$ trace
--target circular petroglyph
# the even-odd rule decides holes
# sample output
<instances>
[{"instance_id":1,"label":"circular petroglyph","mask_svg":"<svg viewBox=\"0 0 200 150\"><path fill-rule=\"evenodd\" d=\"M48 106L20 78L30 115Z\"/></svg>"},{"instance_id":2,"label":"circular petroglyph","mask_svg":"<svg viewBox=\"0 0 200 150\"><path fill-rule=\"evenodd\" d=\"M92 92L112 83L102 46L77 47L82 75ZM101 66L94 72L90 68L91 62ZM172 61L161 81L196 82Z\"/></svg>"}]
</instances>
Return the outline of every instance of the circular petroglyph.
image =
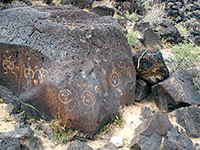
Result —
<instances>
[{"instance_id":1,"label":"circular petroglyph","mask_svg":"<svg viewBox=\"0 0 200 150\"><path fill-rule=\"evenodd\" d=\"M81 99L84 104L84 105L88 106L92 106L96 103L96 99L94 94L90 91L89 90L85 90L81 95Z\"/></svg>"},{"instance_id":2,"label":"circular petroglyph","mask_svg":"<svg viewBox=\"0 0 200 150\"><path fill-rule=\"evenodd\" d=\"M72 100L72 95L71 91L67 89L64 89L60 91L58 95L59 100L66 104L70 103Z\"/></svg>"},{"instance_id":3,"label":"circular petroglyph","mask_svg":"<svg viewBox=\"0 0 200 150\"><path fill-rule=\"evenodd\" d=\"M118 87L120 85L120 81L121 82L119 73L115 71L115 72L112 73L109 78L110 82L110 84L114 87Z\"/></svg>"}]
</instances>

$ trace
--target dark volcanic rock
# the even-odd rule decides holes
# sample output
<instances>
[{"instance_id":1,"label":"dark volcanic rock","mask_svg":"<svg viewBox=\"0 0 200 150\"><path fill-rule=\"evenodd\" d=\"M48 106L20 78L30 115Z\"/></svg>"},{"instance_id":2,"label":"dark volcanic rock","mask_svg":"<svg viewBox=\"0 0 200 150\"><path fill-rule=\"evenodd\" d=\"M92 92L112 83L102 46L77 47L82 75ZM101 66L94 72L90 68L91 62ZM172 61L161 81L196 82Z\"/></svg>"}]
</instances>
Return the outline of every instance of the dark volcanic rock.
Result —
<instances>
[{"instance_id":1,"label":"dark volcanic rock","mask_svg":"<svg viewBox=\"0 0 200 150\"><path fill-rule=\"evenodd\" d=\"M94 150L92 148L83 142L77 141L75 141L71 143L66 149L67 150Z\"/></svg>"},{"instance_id":2,"label":"dark volcanic rock","mask_svg":"<svg viewBox=\"0 0 200 150\"><path fill-rule=\"evenodd\" d=\"M176 119L177 123L179 123L184 129L185 127L186 133L187 135L195 138L200 137L200 108L197 106L192 106L190 107L182 108L176 111Z\"/></svg>"},{"instance_id":3,"label":"dark volcanic rock","mask_svg":"<svg viewBox=\"0 0 200 150\"><path fill-rule=\"evenodd\" d=\"M176 126L172 128L167 132L167 134L164 138L163 144L161 150L195 150L195 147L194 147L192 142L191 139L184 134L182 128L181 130Z\"/></svg>"},{"instance_id":4,"label":"dark volcanic rock","mask_svg":"<svg viewBox=\"0 0 200 150\"><path fill-rule=\"evenodd\" d=\"M57 116L64 125L65 123L67 128L73 128L88 133L88 136L92 135L99 130L101 126L109 121L114 119L120 105L132 103L134 99L135 81L135 71L131 56L131 50L126 38L120 29L118 25L111 20L105 20L94 14L85 12L72 6L65 7L23 7L11 9L5 9L0 12L0 43L0 65L0 71L0 84L8 88L18 98L23 102L32 105L43 113L47 117L51 119ZM6 98L6 93L1 95ZM12 102L7 99L6 101Z\"/></svg>"},{"instance_id":5,"label":"dark volcanic rock","mask_svg":"<svg viewBox=\"0 0 200 150\"><path fill-rule=\"evenodd\" d=\"M81 9L87 8L91 8L92 4L93 4L93 0L70 0L70 3L75 6Z\"/></svg>"},{"instance_id":6,"label":"dark volcanic rock","mask_svg":"<svg viewBox=\"0 0 200 150\"><path fill-rule=\"evenodd\" d=\"M151 28L149 28L143 31L144 39L144 43L145 47L150 48L152 48L159 42L160 38L158 34L154 32Z\"/></svg>"},{"instance_id":7,"label":"dark volcanic rock","mask_svg":"<svg viewBox=\"0 0 200 150\"><path fill-rule=\"evenodd\" d=\"M172 125L168 119L168 118L167 114L160 111L158 111L152 116L147 118L140 126L136 128L135 132L135 136L132 140L131 142L130 149L137 150L159 150L162 141L162 137L167 134L168 130L168 129L172 127Z\"/></svg>"},{"instance_id":8,"label":"dark volcanic rock","mask_svg":"<svg viewBox=\"0 0 200 150\"><path fill-rule=\"evenodd\" d=\"M102 5L103 6L99 6L95 7L89 11L95 13L101 16L113 16L115 11L113 11L115 10L106 6Z\"/></svg>"},{"instance_id":9,"label":"dark volcanic rock","mask_svg":"<svg viewBox=\"0 0 200 150\"><path fill-rule=\"evenodd\" d=\"M155 101L158 107L164 111L170 111L182 106L194 105L195 104L200 104L200 95L197 90L193 84L191 75L185 71L177 71L171 75L171 77L164 81L155 85L152 87L152 91L154 96Z\"/></svg>"},{"instance_id":10,"label":"dark volcanic rock","mask_svg":"<svg viewBox=\"0 0 200 150\"><path fill-rule=\"evenodd\" d=\"M136 22L134 25L134 29L140 31L140 32L144 31L144 30L149 28L150 27L150 23L148 22Z\"/></svg>"},{"instance_id":11,"label":"dark volcanic rock","mask_svg":"<svg viewBox=\"0 0 200 150\"><path fill-rule=\"evenodd\" d=\"M136 101L140 101L148 97L149 91L150 91L150 87L146 84L146 82L140 79L136 81L136 86L135 95L135 99Z\"/></svg>"},{"instance_id":12,"label":"dark volcanic rock","mask_svg":"<svg viewBox=\"0 0 200 150\"><path fill-rule=\"evenodd\" d=\"M24 143L27 143L32 142L33 138L33 131L29 128L21 128L23 129L19 129L11 132L0 132L0 149L3 150L25 150L30 148L32 149L33 147L32 146L28 147L30 146ZM28 140L30 142L25 142Z\"/></svg>"},{"instance_id":13,"label":"dark volcanic rock","mask_svg":"<svg viewBox=\"0 0 200 150\"><path fill-rule=\"evenodd\" d=\"M165 39L167 43L168 42L169 42L173 44L177 44L183 41L184 39L181 35L177 28L174 26L169 26L169 27L162 29L159 30L159 31L161 38Z\"/></svg>"},{"instance_id":14,"label":"dark volcanic rock","mask_svg":"<svg viewBox=\"0 0 200 150\"><path fill-rule=\"evenodd\" d=\"M97 149L95 150L118 150L118 149L114 144L110 143L106 144L104 146Z\"/></svg>"},{"instance_id":15,"label":"dark volcanic rock","mask_svg":"<svg viewBox=\"0 0 200 150\"><path fill-rule=\"evenodd\" d=\"M146 81L148 84L153 85L161 81L162 81L168 77L169 77L169 72L165 64L161 53L159 49L156 48L152 50L139 50L134 54L133 55L133 59L137 74L137 78Z\"/></svg>"}]
</instances>

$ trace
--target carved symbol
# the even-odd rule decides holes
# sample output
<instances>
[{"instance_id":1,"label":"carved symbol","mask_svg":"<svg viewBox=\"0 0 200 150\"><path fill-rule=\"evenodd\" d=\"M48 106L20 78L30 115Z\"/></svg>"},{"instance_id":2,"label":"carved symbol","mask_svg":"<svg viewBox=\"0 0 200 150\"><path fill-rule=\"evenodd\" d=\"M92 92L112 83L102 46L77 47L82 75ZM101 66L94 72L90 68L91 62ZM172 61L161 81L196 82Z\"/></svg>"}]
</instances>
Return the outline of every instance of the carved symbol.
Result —
<instances>
[{"instance_id":1,"label":"carved symbol","mask_svg":"<svg viewBox=\"0 0 200 150\"><path fill-rule=\"evenodd\" d=\"M120 75L115 68L114 66L112 73L112 75L111 73L109 77L110 83L111 85L116 88L117 87L119 86L121 82Z\"/></svg>"},{"instance_id":2,"label":"carved symbol","mask_svg":"<svg viewBox=\"0 0 200 150\"><path fill-rule=\"evenodd\" d=\"M45 82L43 81L45 80L43 80L46 75L45 74L45 73L48 74L48 71L44 69L43 68L43 67L37 71L39 71L39 77L38 78L40 82L40 84Z\"/></svg>"},{"instance_id":3,"label":"carved symbol","mask_svg":"<svg viewBox=\"0 0 200 150\"><path fill-rule=\"evenodd\" d=\"M25 68L24 73L25 78L31 77L31 79L33 79L35 75L35 72L31 69L30 65L29 68Z\"/></svg>"},{"instance_id":4,"label":"carved symbol","mask_svg":"<svg viewBox=\"0 0 200 150\"><path fill-rule=\"evenodd\" d=\"M179 94L178 96L180 99L184 97L187 98L187 97L183 88L179 83L173 76L170 80L171 83L174 83L176 89Z\"/></svg>"},{"instance_id":5,"label":"carved symbol","mask_svg":"<svg viewBox=\"0 0 200 150\"><path fill-rule=\"evenodd\" d=\"M2 64L3 66L3 67L5 70L4 74L8 74L8 73L10 69L11 73L15 75L17 79L17 75L14 71L14 68L19 69L19 67L15 67L14 63L15 62L11 60L12 56L9 56L8 58L4 55L3 56L5 57L5 61L4 59Z\"/></svg>"},{"instance_id":6,"label":"carved symbol","mask_svg":"<svg viewBox=\"0 0 200 150\"><path fill-rule=\"evenodd\" d=\"M58 95L59 100L66 104L70 103L72 100L72 94L70 90L66 89L62 90L61 90Z\"/></svg>"},{"instance_id":7,"label":"carved symbol","mask_svg":"<svg viewBox=\"0 0 200 150\"><path fill-rule=\"evenodd\" d=\"M86 89L81 95L82 103L83 101L84 105L88 106L92 106L96 103L96 99L93 93L90 91Z\"/></svg>"},{"instance_id":8,"label":"carved symbol","mask_svg":"<svg viewBox=\"0 0 200 150\"><path fill-rule=\"evenodd\" d=\"M127 63L125 63L122 61L121 61L118 66L118 68L122 69L119 71L122 72L126 73L129 77L130 78L132 78L132 74L131 70L132 70Z\"/></svg>"},{"instance_id":9,"label":"carved symbol","mask_svg":"<svg viewBox=\"0 0 200 150\"><path fill-rule=\"evenodd\" d=\"M90 89L94 89L93 85L91 84L88 85L88 86L84 84L81 86L78 84L78 85L83 92L82 92L80 97L82 102L83 102L84 105L88 107L88 108L85 113L86 114L87 114L87 110L91 108L92 108L92 113L95 118L96 118L94 108L94 106L96 102L96 98L95 96Z\"/></svg>"},{"instance_id":10,"label":"carved symbol","mask_svg":"<svg viewBox=\"0 0 200 150\"><path fill-rule=\"evenodd\" d=\"M97 84L95 87L96 94L97 93L99 93L99 88Z\"/></svg>"},{"instance_id":11,"label":"carved symbol","mask_svg":"<svg viewBox=\"0 0 200 150\"><path fill-rule=\"evenodd\" d=\"M25 78L31 77L30 78L35 80L33 80L34 84L35 85L36 85L44 83L44 78L46 75L47 73L48 75L48 71L46 70L42 67L41 69L36 69L34 72L33 70L30 66L29 67L24 69L24 74ZM35 77L35 75L38 71L39 74L38 79L34 79Z\"/></svg>"}]
</instances>

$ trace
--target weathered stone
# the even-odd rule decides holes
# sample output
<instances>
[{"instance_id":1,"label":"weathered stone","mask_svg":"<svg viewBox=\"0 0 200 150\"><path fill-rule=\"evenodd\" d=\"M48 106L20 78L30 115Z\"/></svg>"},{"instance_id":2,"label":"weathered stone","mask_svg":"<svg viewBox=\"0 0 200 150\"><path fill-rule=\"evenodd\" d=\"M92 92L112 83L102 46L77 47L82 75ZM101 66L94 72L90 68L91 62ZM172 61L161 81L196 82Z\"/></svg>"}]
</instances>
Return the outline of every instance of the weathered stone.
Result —
<instances>
[{"instance_id":1,"label":"weathered stone","mask_svg":"<svg viewBox=\"0 0 200 150\"><path fill-rule=\"evenodd\" d=\"M149 28L150 27L150 23L148 22L136 22L134 25L134 29L140 31L141 32Z\"/></svg>"},{"instance_id":2,"label":"weathered stone","mask_svg":"<svg viewBox=\"0 0 200 150\"><path fill-rule=\"evenodd\" d=\"M168 77L169 77L169 72L165 64L161 53L159 49L156 48L152 50L139 50L134 54L133 55L133 59L137 74L137 78L146 81L149 85L153 85L157 83L162 81Z\"/></svg>"},{"instance_id":3,"label":"weathered stone","mask_svg":"<svg viewBox=\"0 0 200 150\"><path fill-rule=\"evenodd\" d=\"M118 150L118 149L114 144L110 143L106 144L104 146L97 149L95 150Z\"/></svg>"},{"instance_id":4,"label":"weathered stone","mask_svg":"<svg viewBox=\"0 0 200 150\"><path fill-rule=\"evenodd\" d=\"M110 143L112 143L118 148L123 146L123 138L120 136L112 136L110 139Z\"/></svg>"},{"instance_id":5,"label":"weathered stone","mask_svg":"<svg viewBox=\"0 0 200 150\"><path fill-rule=\"evenodd\" d=\"M194 147L192 142L189 137L185 136L185 133L184 135L182 128L181 130L176 126L172 128L167 132L167 135L162 139L164 139L161 147L161 150L195 150L195 147Z\"/></svg>"},{"instance_id":6,"label":"weathered stone","mask_svg":"<svg viewBox=\"0 0 200 150\"><path fill-rule=\"evenodd\" d=\"M158 34L154 32L151 28L149 28L143 31L144 39L144 43L145 47L150 48L152 49L159 41L160 39Z\"/></svg>"},{"instance_id":7,"label":"weathered stone","mask_svg":"<svg viewBox=\"0 0 200 150\"><path fill-rule=\"evenodd\" d=\"M93 4L93 0L70 0L70 3L75 6L81 9L87 8L91 8L92 4Z\"/></svg>"},{"instance_id":8,"label":"weathered stone","mask_svg":"<svg viewBox=\"0 0 200 150\"><path fill-rule=\"evenodd\" d=\"M0 83L12 91L14 95L24 103L31 105L38 109L47 119L51 119L57 116L64 125L68 128L73 128L86 133L91 136L100 129L100 127L109 121L114 119L120 105L132 103L134 99L135 79L135 70L132 62L131 53L131 49L124 34L121 31L118 25L111 20L104 20L95 14L82 11L76 7L70 6L65 7L23 7L11 9L5 9L1 11L0 20L0 49L0 71ZM5 92L2 99L6 98ZM4 101L12 103L8 99Z\"/></svg>"},{"instance_id":9,"label":"weathered stone","mask_svg":"<svg viewBox=\"0 0 200 150\"><path fill-rule=\"evenodd\" d=\"M142 118L140 119L143 120L144 120L152 116L153 114L152 110L148 107L143 107L141 110L141 114L140 114Z\"/></svg>"},{"instance_id":10,"label":"weathered stone","mask_svg":"<svg viewBox=\"0 0 200 150\"><path fill-rule=\"evenodd\" d=\"M67 150L94 150L92 148L83 142L77 141L75 141L71 143L66 149Z\"/></svg>"},{"instance_id":11,"label":"weathered stone","mask_svg":"<svg viewBox=\"0 0 200 150\"><path fill-rule=\"evenodd\" d=\"M200 104L200 95L197 90L195 86L193 84L191 75L185 71L178 71L174 73L173 73L170 78L169 78L164 81L157 84L152 87L152 90L156 104L158 107L164 111L168 112L174 110L174 109L179 107L197 104Z\"/></svg>"},{"instance_id":12,"label":"weathered stone","mask_svg":"<svg viewBox=\"0 0 200 150\"><path fill-rule=\"evenodd\" d=\"M29 140L31 143L33 136L33 131L29 128L21 128L23 129L19 129L11 132L0 132L0 149L3 150L22 150L31 148L33 148L28 145L25 143L30 143L25 141Z\"/></svg>"},{"instance_id":13,"label":"weathered stone","mask_svg":"<svg viewBox=\"0 0 200 150\"><path fill-rule=\"evenodd\" d=\"M162 141L162 137L167 134L168 129L172 127L172 125L169 120L167 114L160 111L158 111L152 116L147 118L140 126L136 128L135 133L135 137L131 140L130 149L139 150L148 150L146 149L153 150L159 150Z\"/></svg>"},{"instance_id":14,"label":"weathered stone","mask_svg":"<svg viewBox=\"0 0 200 150\"><path fill-rule=\"evenodd\" d=\"M150 91L150 87L146 84L146 82L140 79L139 78L136 82L135 98L136 101L140 101L148 97L149 91Z\"/></svg>"},{"instance_id":15,"label":"weathered stone","mask_svg":"<svg viewBox=\"0 0 200 150\"><path fill-rule=\"evenodd\" d=\"M101 6L99 6L95 7L89 11L95 13L101 16L113 16L115 11L114 10L114 9L103 5Z\"/></svg>"},{"instance_id":16,"label":"weathered stone","mask_svg":"<svg viewBox=\"0 0 200 150\"><path fill-rule=\"evenodd\" d=\"M179 123L184 129L185 127L186 133L187 135L195 138L200 137L200 108L197 106L189 106L191 107L182 108L176 111L176 119L177 123Z\"/></svg>"}]
</instances>

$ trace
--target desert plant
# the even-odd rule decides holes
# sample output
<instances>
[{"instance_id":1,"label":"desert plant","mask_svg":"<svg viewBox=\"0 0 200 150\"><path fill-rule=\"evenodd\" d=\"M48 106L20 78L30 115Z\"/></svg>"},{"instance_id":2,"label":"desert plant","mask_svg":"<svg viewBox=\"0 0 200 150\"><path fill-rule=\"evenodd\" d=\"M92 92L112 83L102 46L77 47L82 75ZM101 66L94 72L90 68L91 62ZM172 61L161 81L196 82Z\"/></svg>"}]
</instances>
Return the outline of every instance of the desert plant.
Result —
<instances>
[{"instance_id":1,"label":"desert plant","mask_svg":"<svg viewBox=\"0 0 200 150\"><path fill-rule=\"evenodd\" d=\"M155 5L150 9L147 10L147 14L144 18L145 23L146 22L150 22L151 25L153 21L154 22L156 19L161 18L162 18L162 17L164 13L165 6L161 5L162 4L158 4L156 5Z\"/></svg>"},{"instance_id":2,"label":"desert plant","mask_svg":"<svg viewBox=\"0 0 200 150\"><path fill-rule=\"evenodd\" d=\"M175 26L178 30L182 36L188 36L189 34L189 30L188 32L187 28L180 24L176 24Z\"/></svg>"},{"instance_id":3,"label":"desert plant","mask_svg":"<svg viewBox=\"0 0 200 150\"><path fill-rule=\"evenodd\" d=\"M138 31L133 31L135 32L131 31L126 35L126 37L130 46L135 46L136 43L135 43L138 33Z\"/></svg>"},{"instance_id":4,"label":"desert plant","mask_svg":"<svg viewBox=\"0 0 200 150\"><path fill-rule=\"evenodd\" d=\"M139 19L138 18L136 14L134 13L130 14L129 11L126 11L125 15L127 19L131 20L132 21Z\"/></svg>"},{"instance_id":5,"label":"desert plant","mask_svg":"<svg viewBox=\"0 0 200 150\"><path fill-rule=\"evenodd\" d=\"M113 122L113 124L117 126L122 128L124 123L123 113L123 109L121 108L120 107L118 115L116 116Z\"/></svg>"},{"instance_id":6,"label":"desert plant","mask_svg":"<svg viewBox=\"0 0 200 150\"><path fill-rule=\"evenodd\" d=\"M175 60L177 64L177 68L175 69L180 70L180 69L183 70L188 70L186 69L190 68L194 66L194 63L198 63L198 59L200 56L200 47L196 46L193 42L190 41L189 43L186 42L178 44L179 45L174 45L172 48L172 52L174 55Z\"/></svg>"},{"instance_id":7,"label":"desert plant","mask_svg":"<svg viewBox=\"0 0 200 150\"><path fill-rule=\"evenodd\" d=\"M57 145L61 143L65 143L73 139L75 136L76 135L78 134L78 131L74 130L70 130L66 131L65 128L65 126L61 125L61 123L57 120L53 120L49 123L49 127L52 133L52 137L51 140Z\"/></svg>"},{"instance_id":8,"label":"desert plant","mask_svg":"<svg viewBox=\"0 0 200 150\"><path fill-rule=\"evenodd\" d=\"M4 116L2 119L2 121L6 122L10 122L11 121L11 117L9 116Z\"/></svg>"}]
</instances>

